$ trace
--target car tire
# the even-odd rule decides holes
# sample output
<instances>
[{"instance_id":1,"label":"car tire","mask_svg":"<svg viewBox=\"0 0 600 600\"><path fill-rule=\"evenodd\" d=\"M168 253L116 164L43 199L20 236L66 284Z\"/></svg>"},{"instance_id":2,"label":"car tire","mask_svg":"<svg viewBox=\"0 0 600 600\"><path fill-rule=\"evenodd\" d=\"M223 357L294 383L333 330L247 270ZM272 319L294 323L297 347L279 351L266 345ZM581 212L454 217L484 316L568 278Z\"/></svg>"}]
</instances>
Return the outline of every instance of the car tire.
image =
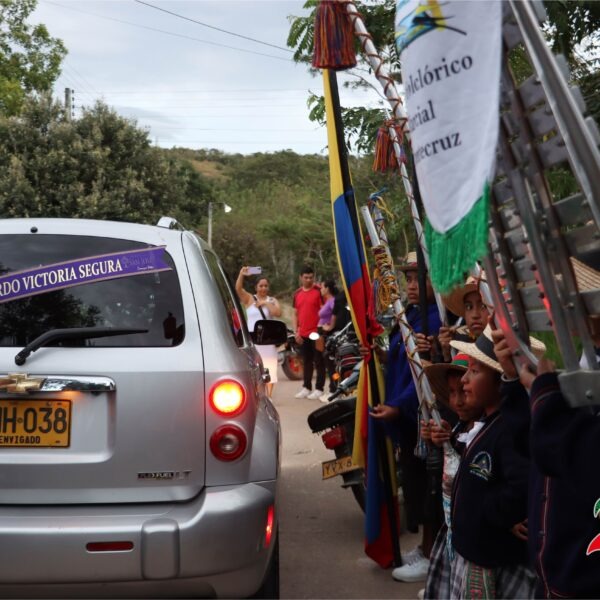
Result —
<instances>
[{"instance_id":1,"label":"car tire","mask_svg":"<svg viewBox=\"0 0 600 600\"><path fill-rule=\"evenodd\" d=\"M263 599L276 600L280 598L279 564L279 536L277 535L272 555L262 584L258 591L249 598L256 599Z\"/></svg>"}]
</instances>

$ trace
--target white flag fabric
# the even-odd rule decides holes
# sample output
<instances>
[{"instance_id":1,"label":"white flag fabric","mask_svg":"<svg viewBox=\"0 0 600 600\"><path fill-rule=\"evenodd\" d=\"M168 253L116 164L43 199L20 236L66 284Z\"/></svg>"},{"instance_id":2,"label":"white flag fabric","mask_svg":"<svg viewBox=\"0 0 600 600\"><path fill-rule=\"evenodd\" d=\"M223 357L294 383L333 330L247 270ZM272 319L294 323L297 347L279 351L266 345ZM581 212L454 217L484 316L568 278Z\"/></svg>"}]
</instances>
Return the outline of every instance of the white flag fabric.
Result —
<instances>
[{"instance_id":1,"label":"white flag fabric","mask_svg":"<svg viewBox=\"0 0 600 600\"><path fill-rule=\"evenodd\" d=\"M489 195L496 159L496 149L499 126L499 111L502 7L500 1L398 0L396 12L396 41L400 56L412 149L420 191L427 216L426 233L431 265L431 279L435 288L444 293L463 282L465 273L487 252Z\"/></svg>"}]
</instances>

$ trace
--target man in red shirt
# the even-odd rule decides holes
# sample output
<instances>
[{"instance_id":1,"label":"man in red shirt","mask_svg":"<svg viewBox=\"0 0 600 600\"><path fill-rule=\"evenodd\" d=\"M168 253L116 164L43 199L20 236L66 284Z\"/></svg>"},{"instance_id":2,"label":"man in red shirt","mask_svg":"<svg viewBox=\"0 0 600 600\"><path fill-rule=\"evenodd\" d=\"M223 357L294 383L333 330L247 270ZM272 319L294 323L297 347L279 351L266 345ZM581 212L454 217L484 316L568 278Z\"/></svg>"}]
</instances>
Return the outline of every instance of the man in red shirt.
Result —
<instances>
[{"instance_id":1,"label":"man in red shirt","mask_svg":"<svg viewBox=\"0 0 600 600\"><path fill-rule=\"evenodd\" d=\"M293 302L294 311L293 318L293 324L296 340L300 347L304 364L304 381L303 388L294 397L299 398L319 399L323 393L325 378L325 366L323 353L315 349L315 341L310 339L309 335L317 330L322 299L320 289L314 282L314 271L310 266L304 266L300 273L301 287L295 292ZM317 375L315 388L312 392L312 382L313 368L316 368Z\"/></svg>"}]
</instances>

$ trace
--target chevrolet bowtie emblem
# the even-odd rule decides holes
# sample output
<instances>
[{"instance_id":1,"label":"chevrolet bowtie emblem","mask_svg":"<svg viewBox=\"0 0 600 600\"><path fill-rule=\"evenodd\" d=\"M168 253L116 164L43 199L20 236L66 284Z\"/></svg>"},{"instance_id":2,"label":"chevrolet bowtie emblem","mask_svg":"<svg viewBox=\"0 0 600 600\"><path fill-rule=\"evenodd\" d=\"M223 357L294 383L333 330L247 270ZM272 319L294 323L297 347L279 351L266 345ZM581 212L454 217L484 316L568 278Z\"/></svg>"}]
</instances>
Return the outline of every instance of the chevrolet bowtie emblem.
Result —
<instances>
[{"instance_id":1,"label":"chevrolet bowtie emblem","mask_svg":"<svg viewBox=\"0 0 600 600\"><path fill-rule=\"evenodd\" d=\"M38 391L41 387L45 379L41 378L30 377L25 373L10 373L4 377L0 377L0 391L11 393L25 394L32 391Z\"/></svg>"}]
</instances>

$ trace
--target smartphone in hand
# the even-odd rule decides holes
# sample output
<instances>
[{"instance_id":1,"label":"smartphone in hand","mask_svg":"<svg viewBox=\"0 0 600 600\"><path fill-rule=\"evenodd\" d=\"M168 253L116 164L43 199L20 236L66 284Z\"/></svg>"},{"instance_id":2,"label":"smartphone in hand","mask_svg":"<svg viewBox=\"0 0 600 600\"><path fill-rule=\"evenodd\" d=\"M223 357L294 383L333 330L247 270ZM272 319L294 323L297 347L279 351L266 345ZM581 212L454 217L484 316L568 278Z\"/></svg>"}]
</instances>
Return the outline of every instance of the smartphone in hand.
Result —
<instances>
[{"instance_id":1,"label":"smartphone in hand","mask_svg":"<svg viewBox=\"0 0 600 600\"><path fill-rule=\"evenodd\" d=\"M247 274L250 275L257 275L262 273L262 268L259 266L248 266L247 269Z\"/></svg>"}]
</instances>

